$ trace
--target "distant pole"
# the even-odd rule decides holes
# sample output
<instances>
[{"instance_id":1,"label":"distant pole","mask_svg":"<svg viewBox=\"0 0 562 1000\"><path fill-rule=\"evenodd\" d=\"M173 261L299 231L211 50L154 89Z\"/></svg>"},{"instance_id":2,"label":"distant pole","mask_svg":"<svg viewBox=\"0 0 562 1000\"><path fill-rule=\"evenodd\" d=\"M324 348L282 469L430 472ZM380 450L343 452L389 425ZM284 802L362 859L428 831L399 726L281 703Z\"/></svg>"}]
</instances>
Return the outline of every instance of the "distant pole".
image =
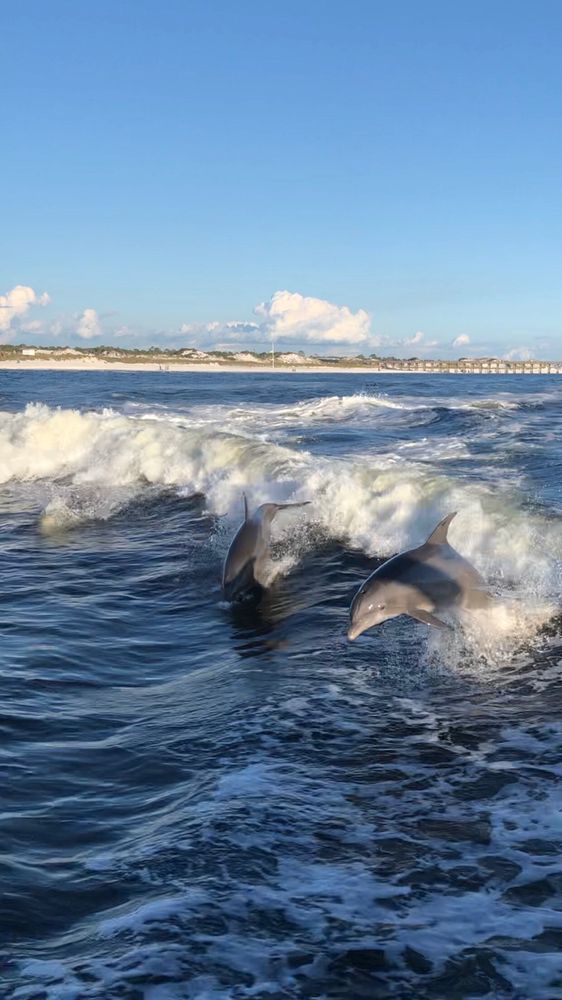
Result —
<instances>
[{"instance_id":1,"label":"distant pole","mask_svg":"<svg viewBox=\"0 0 562 1000\"><path fill-rule=\"evenodd\" d=\"M276 369L275 368L275 357L274 338L272 333L271 348L272 366L272 370Z\"/></svg>"}]
</instances>

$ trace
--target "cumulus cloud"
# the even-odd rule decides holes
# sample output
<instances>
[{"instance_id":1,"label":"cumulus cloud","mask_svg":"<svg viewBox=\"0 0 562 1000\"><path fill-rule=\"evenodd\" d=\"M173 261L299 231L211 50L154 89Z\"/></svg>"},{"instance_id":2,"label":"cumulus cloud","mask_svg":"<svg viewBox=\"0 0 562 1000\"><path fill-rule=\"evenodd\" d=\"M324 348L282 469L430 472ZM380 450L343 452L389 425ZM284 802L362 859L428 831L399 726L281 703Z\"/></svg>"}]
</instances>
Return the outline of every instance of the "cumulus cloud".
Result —
<instances>
[{"instance_id":1,"label":"cumulus cloud","mask_svg":"<svg viewBox=\"0 0 562 1000\"><path fill-rule=\"evenodd\" d=\"M423 352L438 346L439 342L436 340L426 340L426 336L422 331L418 331L411 337L398 340L392 340L388 338L383 338L381 342L384 347L388 349L398 348L402 349L409 348L413 346L417 347L423 354Z\"/></svg>"},{"instance_id":2,"label":"cumulus cloud","mask_svg":"<svg viewBox=\"0 0 562 1000\"><path fill-rule=\"evenodd\" d=\"M526 361L534 359L534 351L527 347L517 347L512 349L503 356L504 360L519 361Z\"/></svg>"},{"instance_id":3,"label":"cumulus cloud","mask_svg":"<svg viewBox=\"0 0 562 1000\"><path fill-rule=\"evenodd\" d=\"M325 300L279 289L269 300L258 304L253 311L260 322L239 321L200 323L184 323L180 328L180 334L189 337L192 342L209 344L250 343L258 344L268 342L272 338L290 341L322 344L357 345L376 340L370 336L370 318L367 312L361 309L354 313L347 305L340 306Z\"/></svg>"},{"instance_id":4,"label":"cumulus cloud","mask_svg":"<svg viewBox=\"0 0 562 1000\"><path fill-rule=\"evenodd\" d=\"M261 328L270 336L298 341L355 345L363 343L370 338L370 318L367 311L360 309L354 313L348 306L339 306L328 301L285 290L279 290L267 301L256 306L254 311L257 316L262 318Z\"/></svg>"},{"instance_id":5,"label":"cumulus cloud","mask_svg":"<svg viewBox=\"0 0 562 1000\"><path fill-rule=\"evenodd\" d=\"M91 339L100 335L102 331L99 317L95 309L87 307L79 318L76 329L76 333L83 339Z\"/></svg>"},{"instance_id":6,"label":"cumulus cloud","mask_svg":"<svg viewBox=\"0 0 562 1000\"><path fill-rule=\"evenodd\" d=\"M261 339L261 329L260 325L252 322L236 321L221 322L215 321L206 324L198 323L183 323L180 328L180 333L192 338L213 340L219 337L224 340L235 342L248 340L248 334L257 340Z\"/></svg>"},{"instance_id":7,"label":"cumulus cloud","mask_svg":"<svg viewBox=\"0 0 562 1000\"><path fill-rule=\"evenodd\" d=\"M38 320L30 320L19 323L19 329L24 333L40 333L44 332L45 325L42 321Z\"/></svg>"},{"instance_id":8,"label":"cumulus cloud","mask_svg":"<svg viewBox=\"0 0 562 1000\"><path fill-rule=\"evenodd\" d=\"M468 345L470 342L470 337L465 334L461 334L455 338L452 342L452 347L460 347Z\"/></svg>"},{"instance_id":9,"label":"cumulus cloud","mask_svg":"<svg viewBox=\"0 0 562 1000\"><path fill-rule=\"evenodd\" d=\"M122 325L117 327L113 330L113 337L117 339L123 338L127 338L129 340L134 340L137 336L137 332L131 327L126 325Z\"/></svg>"},{"instance_id":10,"label":"cumulus cloud","mask_svg":"<svg viewBox=\"0 0 562 1000\"><path fill-rule=\"evenodd\" d=\"M31 286L17 285L0 297L0 332L5 335L10 333L15 323L19 323L20 317L24 316L32 306L46 306L50 301L49 295L45 292L39 296Z\"/></svg>"},{"instance_id":11,"label":"cumulus cloud","mask_svg":"<svg viewBox=\"0 0 562 1000\"><path fill-rule=\"evenodd\" d=\"M403 342L404 346L409 346L421 344L424 339L424 335L422 331L417 331L413 337L405 339Z\"/></svg>"}]
</instances>

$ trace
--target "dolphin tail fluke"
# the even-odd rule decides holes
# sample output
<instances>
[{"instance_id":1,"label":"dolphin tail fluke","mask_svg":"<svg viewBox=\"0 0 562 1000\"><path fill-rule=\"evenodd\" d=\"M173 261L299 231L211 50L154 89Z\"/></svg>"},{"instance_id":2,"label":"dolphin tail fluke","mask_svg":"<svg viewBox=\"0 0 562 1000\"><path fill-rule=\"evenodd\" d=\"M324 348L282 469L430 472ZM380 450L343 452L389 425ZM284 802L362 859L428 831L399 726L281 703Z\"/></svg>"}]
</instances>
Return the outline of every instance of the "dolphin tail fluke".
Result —
<instances>
[{"instance_id":1,"label":"dolphin tail fluke","mask_svg":"<svg viewBox=\"0 0 562 1000\"><path fill-rule=\"evenodd\" d=\"M451 626L447 624L432 614L425 611L416 609L416 610L407 612L409 616L427 625L432 626L441 630L447 630L451 629Z\"/></svg>"},{"instance_id":2,"label":"dolphin tail fluke","mask_svg":"<svg viewBox=\"0 0 562 1000\"><path fill-rule=\"evenodd\" d=\"M457 513L456 511L449 514L441 520L432 532L427 539L426 544L446 544L448 540L447 535L449 526L454 517L455 517Z\"/></svg>"}]
</instances>

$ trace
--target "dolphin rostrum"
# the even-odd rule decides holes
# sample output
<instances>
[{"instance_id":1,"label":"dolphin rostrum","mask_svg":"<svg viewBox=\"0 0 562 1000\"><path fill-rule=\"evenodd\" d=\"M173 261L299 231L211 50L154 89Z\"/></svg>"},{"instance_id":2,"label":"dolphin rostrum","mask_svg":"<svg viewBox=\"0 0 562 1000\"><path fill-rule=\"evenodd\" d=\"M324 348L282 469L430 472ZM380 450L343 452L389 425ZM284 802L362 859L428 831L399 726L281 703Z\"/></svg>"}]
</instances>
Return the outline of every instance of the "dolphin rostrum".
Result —
<instances>
[{"instance_id":1,"label":"dolphin rostrum","mask_svg":"<svg viewBox=\"0 0 562 1000\"><path fill-rule=\"evenodd\" d=\"M240 599L257 587L265 587L266 575L266 566L268 561L271 523L279 510L305 506L311 501L292 503L265 503L258 507L253 516L249 517L247 499L244 493L244 521L238 530L231 544L224 563L222 585L225 598L230 601Z\"/></svg>"},{"instance_id":2,"label":"dolphin rostrum","mask_svg":"<svg viewBox=\"0 0 562 1000\"><path fill-rule=\"evenodd\" d=\"M447 539L448 526L457 513L453 512L442 519L423 545L392 557L377 568L358 590L351 604L348 638L354 640L366 630L388 619L405 614L424 623L441 629L450 627L434 613L457 608L476 609L486 607L491 601L485 582L473 566L451 547Z\"/></svg>"}]
</instances>

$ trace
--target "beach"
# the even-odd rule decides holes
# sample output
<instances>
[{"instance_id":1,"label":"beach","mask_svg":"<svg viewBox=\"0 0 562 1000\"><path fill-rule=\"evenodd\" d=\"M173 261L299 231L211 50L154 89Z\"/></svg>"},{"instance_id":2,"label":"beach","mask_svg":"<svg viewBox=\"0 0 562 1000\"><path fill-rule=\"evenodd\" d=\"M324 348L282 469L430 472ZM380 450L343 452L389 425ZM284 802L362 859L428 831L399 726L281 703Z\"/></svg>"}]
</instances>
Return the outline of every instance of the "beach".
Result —
<instances>
[{"instance_id":1,"label":"beach","mask_svg":"<svg viewBox=\"0 0 562 1000\"><path fill-rule=\"evenodd\" d=\"M65 361L31 358L19 361L0 360L0 370L37 371L83 371L158 372L231 372L239 374L262 373L273 374L286 373L321 374L325 373L344 374L362 374L409 373L398 369L386 368L379 368L371 366L319 365L301 365L297 366L285 365L245 364L212 362L207 363L163 362L148 362L129 363L117 361L107 361L96 358L74 359Z\"/></svg>"},{"instance_id":2,"label":"beach","mask_svg":"<svg viewBox=\"0 0 562 1000\"><path fill-rule=\"evenodd\" d=\"M562 375L562 361L518 361L495 358L465 358L454 361L428 359L424 360L372 359L369 364L362 363L361 359L331 358L325 361L291 355L277 355L274 365L270 360L248 361L248 352L228 356L203 353L204 360L187 359L162 355L152 360L143 355L132 360L93 354L80 355L78 351L64 349L60 351L37 352L38 356L15 355L0 356L0 370L14 370L102 372L228 372L240 374L265 373L318 374L333 374L386 375L390 374L427 375Z\"/></svg>"}]
</instances>

